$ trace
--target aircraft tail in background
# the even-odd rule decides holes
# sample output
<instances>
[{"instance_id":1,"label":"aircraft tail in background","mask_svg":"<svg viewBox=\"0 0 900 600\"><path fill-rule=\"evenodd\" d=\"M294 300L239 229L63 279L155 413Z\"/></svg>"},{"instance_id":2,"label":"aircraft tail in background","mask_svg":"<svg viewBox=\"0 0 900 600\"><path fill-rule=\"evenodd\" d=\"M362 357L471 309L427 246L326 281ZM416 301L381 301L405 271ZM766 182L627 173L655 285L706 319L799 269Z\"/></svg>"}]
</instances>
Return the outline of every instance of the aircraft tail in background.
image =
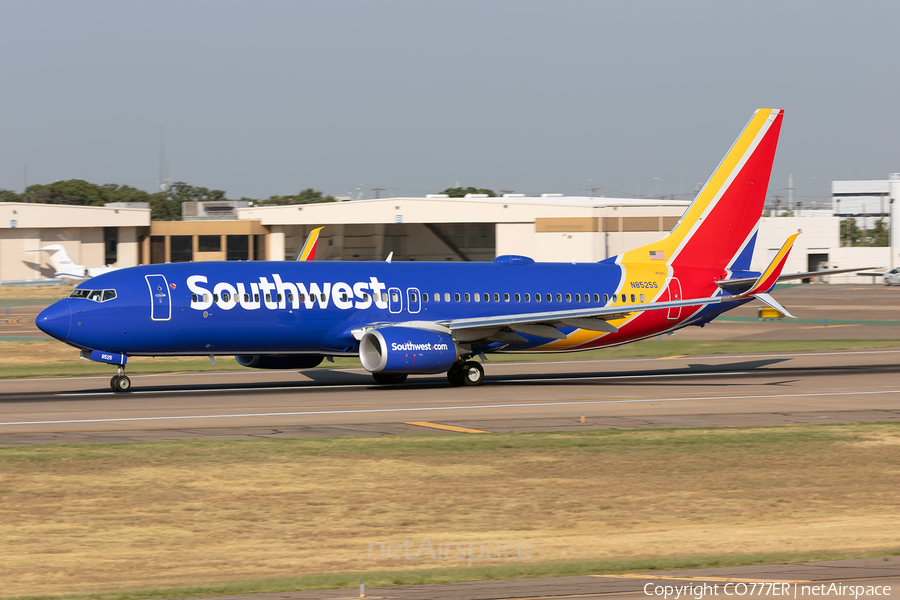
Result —
<instances>
[{"instance_id":1,"label":"aircraft tail in background","mask_svg":"<svg viewBox=\"0 0 900 600\"><path fill-rule=\"evenodd\" d=\"M89 268L75 263L62 245L56 244L52 244L35 250L26 250L26 252L40 252L44 251L51 252L49 260L55 271L54 277L75 281L79 281L115 270L119 267L110 266Z\"/></svg>"}]
</instances>

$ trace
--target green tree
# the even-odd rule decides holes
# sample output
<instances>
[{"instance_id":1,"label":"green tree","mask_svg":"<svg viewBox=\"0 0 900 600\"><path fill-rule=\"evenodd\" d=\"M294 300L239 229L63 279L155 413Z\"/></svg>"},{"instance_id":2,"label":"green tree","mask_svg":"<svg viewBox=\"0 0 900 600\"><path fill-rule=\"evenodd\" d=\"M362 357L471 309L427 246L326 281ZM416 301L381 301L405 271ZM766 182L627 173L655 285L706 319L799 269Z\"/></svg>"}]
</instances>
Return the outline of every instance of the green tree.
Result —
<instances>
[{"instance_id":1,"label":"green tree","mask_svg":"<svg viewBox=\"0 0 900 600\"><path fill-rule=\"evenodd\" d=\"M184 182L174 182L171 186L167 194L168 197L178 202L201 201L220 201L227 200L225 191L219 190L211 190L205 187L193 186Z\"/></svg>"},{"instance_id":2,"label":"green tree","mask_svg":"<svg viewBox=\"0 0 900 600\"><path fill-rule=\"evenodd\" d=\"M319 203L332 202L336 201L334 197L330 195L324 197L323 193L312 188L307 188L294 195L280 196L273 196L257 204L262 206L269 205L289 205Z\"/></svg>"},{"instance_id":3,"label":"green tree","mask_svg":"<svg viewBox=\"0 0 900 600\"><path fill-rule=\"evenodd\" d=\"M452 198L460 198L465 197L466 194L485 194L490 197L496 197L497 195L493 190L487 189L480 189L472 187L458 187L454 188L449 188L440 193L449 195Z\"/></svg>"},{"instance_id":4,"label":"green tree","mask_svg":"<svg viewBox=\"0 0 900 600\"><path fill-rule=\"evenodd\" d=\"M840 221L840 241L842 246L857 246L861 245L862 237L862 232L858 226L855 218L848 218Z\"/></svg>"},{"instance_id":5,"label":"green tree","mask_svg":"<svg viewBox=\"0 0 900 600\"><path fill-rule=\"evenodd\" d=\"M789 209L781 212L778 216L781 217L791 217L795 216L794 211Z\"/></svg>"},{"instance_id":6,"label":"green tree","mask_svg":"<svg viewBox=\"0 0 900 600\"><path fill-rule=\"evenodd\" d=\"M866 232L867 236L865 243L866 246L879 247L887 247L890 242L890 233L888 224L886 222L884 216L876 221L874 227Z\"/></svg>"},{"instance_id":7,"label":"green tree","mask_svg":"<svg viewBox=\"0 0 900 600\"><path fill-rule=\"evenodd\" d=\"M18 202L22 201L19 194L10 190L0 189L0 202Z\"/></svg>"},{"instance_id":8,"label":"green tree","mask_svg":"<svg viewBox=\"0 0 900 600\"><path fill-rule=\"evenodd\" d=\"M37 184L28 186L22 196L25 202L52 204L79 205L84 206L102 206L106 201L106 191L102 186L77 179L59 181L49 184Z\"/></svg>"}]
</instances>

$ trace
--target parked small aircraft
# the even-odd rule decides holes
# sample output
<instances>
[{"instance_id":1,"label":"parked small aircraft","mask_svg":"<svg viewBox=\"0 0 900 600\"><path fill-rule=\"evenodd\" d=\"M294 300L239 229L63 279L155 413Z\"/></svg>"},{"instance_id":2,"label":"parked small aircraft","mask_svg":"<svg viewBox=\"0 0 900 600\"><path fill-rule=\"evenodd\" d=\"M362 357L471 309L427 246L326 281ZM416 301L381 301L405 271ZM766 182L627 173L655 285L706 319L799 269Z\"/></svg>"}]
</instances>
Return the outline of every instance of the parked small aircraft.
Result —
<instances>
[{"instance_id":1,"label":"parked small aircraft","mask_svg":"<svg viewBox=\"0 0 900 600\"><path fill-rule=\"evenodd\" d=\"M49 260L55 270L54 277L67 280L78 281L94 277L117 270L120 268L107 265L103 267L87 267L75 264L63 246L58 244L52 244L36 250L26 250L23 252L41 252L46 251L51 253Z\"/></svg>"}]
</instances>

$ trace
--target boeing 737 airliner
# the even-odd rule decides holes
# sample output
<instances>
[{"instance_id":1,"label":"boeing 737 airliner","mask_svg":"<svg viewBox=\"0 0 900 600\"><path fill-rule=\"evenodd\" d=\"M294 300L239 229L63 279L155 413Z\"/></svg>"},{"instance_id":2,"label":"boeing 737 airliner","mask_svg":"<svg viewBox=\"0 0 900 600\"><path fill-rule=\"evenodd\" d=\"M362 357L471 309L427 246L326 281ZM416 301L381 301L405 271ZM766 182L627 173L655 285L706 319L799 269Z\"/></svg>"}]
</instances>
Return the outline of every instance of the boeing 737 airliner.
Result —
<instances>
[{"instance_id":1,"label":"boeing 737 airliner","mask_svg":"<svg viewBox=\"0 0 900 600\"><path fill-rule=\"evenodd\" d=\"M473 357L500 352L569 352L623 344L693 325L702 326L726 311L757 298L787 316L791 316L768 294L779 279L809 277L809 273L780 276L796 235L790 237L763 274L749 270L783 115L782 110L759 109L673 230L660 241L593 264L538 263L524 256L501 256L489 263L360 262L206 262L138 266L100 275L81 284L67 297L41 312L36 324L48 334L81 350L82 358L118 365L110 386L121 393L131 387L124 370L129 356L234 355L243 366L267 369L302 369L316 366L327 356L357 356L378 383L402 383L409 374L446 373L451 386L482 384L485 370Z\"/></svg>"}]
</instances>

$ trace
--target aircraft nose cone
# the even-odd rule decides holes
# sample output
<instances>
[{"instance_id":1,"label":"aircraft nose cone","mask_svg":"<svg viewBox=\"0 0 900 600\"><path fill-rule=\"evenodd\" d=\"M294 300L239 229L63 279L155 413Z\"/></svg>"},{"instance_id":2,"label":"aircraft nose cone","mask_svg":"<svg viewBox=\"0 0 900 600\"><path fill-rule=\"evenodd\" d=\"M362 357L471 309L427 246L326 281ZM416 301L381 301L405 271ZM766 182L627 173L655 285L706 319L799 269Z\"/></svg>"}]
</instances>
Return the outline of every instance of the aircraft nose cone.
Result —
<instances>
[{"instance_id":1,"label":"aircraft nose cone","mask_svg":"<svg viewBox=\"0 0 900 600\"><path fill-rule=\"evenodd\" d=\"M62 340L66 340L69 334L71 323L71 311L69 305L68 300L60 300L40 312L36 319L36 325L40 330L57 339Z\"/></svg>"}]
</instances>

